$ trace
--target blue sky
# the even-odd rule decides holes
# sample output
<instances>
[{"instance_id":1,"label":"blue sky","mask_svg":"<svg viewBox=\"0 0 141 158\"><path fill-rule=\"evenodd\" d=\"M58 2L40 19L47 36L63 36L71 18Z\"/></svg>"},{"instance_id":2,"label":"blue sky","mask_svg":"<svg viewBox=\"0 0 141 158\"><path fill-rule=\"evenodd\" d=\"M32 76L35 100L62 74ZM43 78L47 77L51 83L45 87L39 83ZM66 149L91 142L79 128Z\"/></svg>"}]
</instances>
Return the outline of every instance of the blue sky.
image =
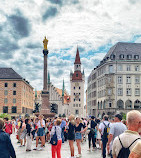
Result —
<instances>
[{"instance_id":1,"label":"blue sky","mask_svg":"<svg viewBox=\"0 0 141 158\"><path fill-rule=\"evenodd\" d=\"M87 85L87 77L93 69L105 55L112 46L118 42L141 42L141 0L39 0L0 0L0 67L11 67L30 82L32 86L38 90L42 90L43 60L43 56L42 52L43 46L42 42L45 35L49 41L48 46L49 50L48 63L48 68L51 76L51 80L54 85L59 88L62 88L62 82L64 77L66 90L70 93L70 79L69 77L71 69L73 72L73 65L77 48L79 48L82 65L82 71L84 68L86 77L85 86L85 90Z\"/></svg>"}]
</instances>

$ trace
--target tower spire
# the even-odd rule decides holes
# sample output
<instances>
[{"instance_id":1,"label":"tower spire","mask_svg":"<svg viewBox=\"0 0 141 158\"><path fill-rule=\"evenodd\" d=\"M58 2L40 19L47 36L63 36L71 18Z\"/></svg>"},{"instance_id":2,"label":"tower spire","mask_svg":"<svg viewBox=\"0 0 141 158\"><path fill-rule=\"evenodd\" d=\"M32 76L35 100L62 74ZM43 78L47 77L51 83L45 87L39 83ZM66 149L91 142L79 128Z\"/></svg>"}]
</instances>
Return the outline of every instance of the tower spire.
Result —
<instances>
[{"instance_id":1,"label":"tower spire","mask_svg":"<svg viewBox=\"0 0 141 158\"><path fill-rule=\"evenodd\" d=\"M62 92L62 96L64 96L65 87L64 82L64 78L63 80L63 85Z\"/></svg>"},{"instance_id":2,"label":"tower spire","mask_svg":"<svg viewBox=\"0 0 141 158\"><path fill-rule=\"evenodd\" d=\"M77 45L77 49L76 56L74 64L81 64L79 52L78 47Z\"/></svg>"},{"instance_id":3,"label":"tower spire","mask_svg":"<svg viewBox=\"0 0 141 158\"><path fill-rule=\"evenodd\" d=\"M50 84L50 73L48 71L48 84Z\"/></svg>"}]
</instances>

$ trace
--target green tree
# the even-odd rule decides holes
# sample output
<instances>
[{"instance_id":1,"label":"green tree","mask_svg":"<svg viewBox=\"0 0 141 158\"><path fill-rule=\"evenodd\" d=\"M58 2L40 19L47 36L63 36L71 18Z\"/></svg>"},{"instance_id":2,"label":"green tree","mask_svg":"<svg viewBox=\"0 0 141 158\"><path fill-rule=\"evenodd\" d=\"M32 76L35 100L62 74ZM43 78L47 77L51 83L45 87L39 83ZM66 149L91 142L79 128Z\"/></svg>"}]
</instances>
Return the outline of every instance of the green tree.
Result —
<instances>
[{"instance_id":1,"label":"green tree","mask_svg":"<svg viewBox=\"0 0 141 158\"><path fill-rule=\"evenodd\" d=\"M0 113L0 118L5 118L8 117L6 118L11 119L11 116L10 115L6 113L2 113L1 115Z\"/></svg>"}]
</instances>

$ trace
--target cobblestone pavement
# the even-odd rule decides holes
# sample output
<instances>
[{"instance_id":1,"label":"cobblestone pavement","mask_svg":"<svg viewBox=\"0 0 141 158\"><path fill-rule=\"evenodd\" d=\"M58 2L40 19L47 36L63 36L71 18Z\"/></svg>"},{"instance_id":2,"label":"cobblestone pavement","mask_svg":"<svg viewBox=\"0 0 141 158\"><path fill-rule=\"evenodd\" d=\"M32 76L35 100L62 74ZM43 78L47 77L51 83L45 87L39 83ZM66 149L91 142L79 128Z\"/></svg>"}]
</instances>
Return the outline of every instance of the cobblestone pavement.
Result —
<instances>
[{"instance_id":1,"label":"cobblestone pavement","mask_svg":"<svg viewBox=\"0 0 141 158\"><path fill-rule=\"evenodd\" d=\"M14 135L11 136L12 142L13 144L16 152L17 158L51 158L51 145L47 143L46 142L46 147L41 151L34 151L34 150L30 152L26 152L25 149L26 151L25 147L19 147L20 144L17 143L16 136ZM87 151L88 147L88 142L84 142L81 147L82 147L82 158L102 158L101 154L101 150L91 151L92 152ZM69 145L68 142L65 142L62 146L61 152L62 158L68 158L70 155ZM76 143L74 143L75 145L75 155L77 155L77 148ZM35 141L33 141L32 146L33 149L35 146Z\"/></svg>"}]
</instances>

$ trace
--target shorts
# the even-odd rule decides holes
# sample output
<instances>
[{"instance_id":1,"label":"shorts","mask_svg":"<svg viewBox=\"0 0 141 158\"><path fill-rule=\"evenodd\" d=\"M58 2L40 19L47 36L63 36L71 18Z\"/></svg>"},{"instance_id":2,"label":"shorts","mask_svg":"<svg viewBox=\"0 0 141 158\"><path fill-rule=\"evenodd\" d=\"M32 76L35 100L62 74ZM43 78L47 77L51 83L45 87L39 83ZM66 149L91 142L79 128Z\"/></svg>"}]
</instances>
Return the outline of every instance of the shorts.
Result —
<instances>
[{"instance_id":1,"label":"shorts","mask_svg":"<svg viewBox=\"0 0 141 158\"><path fill-rule=\"evenodd\" d=\"M82 134L80 133L75 133L75 140L79 139L80 141L82 138Z\"/></svg>"},{"instance_id":2,"label":"shorts","mask_svg":"<svg viewBox=\"0 0 141 158\"><path fill-rule=\"evenodd\" d=\"M44 136L45 134L44 129L42 128L38 128L37 136Z\"/></svg>"}]
</instances>

